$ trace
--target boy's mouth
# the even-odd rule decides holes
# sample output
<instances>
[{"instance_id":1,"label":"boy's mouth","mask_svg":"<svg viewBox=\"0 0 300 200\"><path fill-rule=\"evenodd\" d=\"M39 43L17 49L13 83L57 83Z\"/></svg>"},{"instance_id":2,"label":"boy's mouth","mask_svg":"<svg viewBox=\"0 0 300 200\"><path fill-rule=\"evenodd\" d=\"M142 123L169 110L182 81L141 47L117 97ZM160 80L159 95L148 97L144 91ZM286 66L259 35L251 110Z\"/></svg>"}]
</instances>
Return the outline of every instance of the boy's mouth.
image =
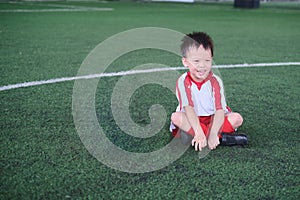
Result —
<instances>
[{"instance_id":1,"label":"boy's mouth","mask_svg":"<svg viewBox=\"0 0 300 200\"><path fill-rule=\"evenodd\" d=\"M206 72L206 70L197 70L198 75L203 76Z\"/></svg>"}]
</instances>

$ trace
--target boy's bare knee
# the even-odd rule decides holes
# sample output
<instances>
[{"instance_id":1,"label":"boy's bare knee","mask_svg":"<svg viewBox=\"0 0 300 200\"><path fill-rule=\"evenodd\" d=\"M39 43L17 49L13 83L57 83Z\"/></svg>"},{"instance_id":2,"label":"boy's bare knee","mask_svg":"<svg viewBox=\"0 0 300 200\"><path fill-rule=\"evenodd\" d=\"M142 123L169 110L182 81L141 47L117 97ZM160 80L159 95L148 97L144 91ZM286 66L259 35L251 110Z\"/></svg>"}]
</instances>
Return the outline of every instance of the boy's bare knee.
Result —
<instances>
[{"instance_id":1,"label":"boy's bare knee","mask_svg":"<svg viewBox=\"0 0 300 200\"><path fill-rule=\"evenodd\" d=\"M177 115L176 113L172 113L171 118L172 123L176 125L177 118L176 114Z\"/></svg>"},{"instance_id":2,"label":"boy's bare knee","mask_svg":"<svg viewBox=\"0 0 300 200\"><path fill-rule=\"evenodd\" d=\"M243 122L243 118L239 113L235 113L235 124L237 127L241 126Z\"/></svg>"},{"instance_id":3,"label":"boy's bare knee","mask_svg":"<svg viewBox=\"0 0 300 200\"><path fill-rule=\"evenodd\" d=\"M174 125L178 126L180 123L180 115L179 117L180 114L176 112L171 115L171 120Z\"/></svg>"},{"instance_id":4,"label":"boy's bare knee","mask_svg":"<svg viewBox=\"0 0 300 200\"><path fill-rule=\"evenodd\" d=\"M231 113L228 118L229 121L233 127L233 128L237 128L241 126L243 122L243 117L238 113Z\"/></svg>"}]
</instances>

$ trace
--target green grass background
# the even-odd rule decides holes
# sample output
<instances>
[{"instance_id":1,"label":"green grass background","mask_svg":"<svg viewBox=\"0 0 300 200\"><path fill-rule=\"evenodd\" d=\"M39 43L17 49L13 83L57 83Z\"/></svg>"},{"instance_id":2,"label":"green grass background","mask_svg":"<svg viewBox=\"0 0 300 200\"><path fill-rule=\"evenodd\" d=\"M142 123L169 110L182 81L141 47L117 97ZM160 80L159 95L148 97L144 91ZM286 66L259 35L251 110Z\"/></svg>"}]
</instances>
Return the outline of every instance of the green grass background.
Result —
<instances>
[{"instance_id":1,"label":"green grass background","mask_svg":"<svg viewBox=\"0 0 300 200\"><path fill-rule=\"evenodd\" d=\"M221 147L213 151L205 158L199 159L198 154L191 148L181 157L169 166L157 171L140 174L125 173L110 168L96 160L85 148L76 132L72 115L72 94L74 82L68 82L2 91L0 95L1 166L1 190L0 199L242 199L299 199L300 195L299 139L300 107L299 101L300 73L299 66L281 66L276 67L224 69L220 70L224 82L228 104L244 116L244 125L239 129L249 134L250 142L248 148L235 148ZM215 40L215 64L222 64L299 61L300 51L300 4L262 4L259 9L234 9L231 3L218 4L134 3L60 2L32 3L18 4L0 3L0 10L19 9L49 9L49 4L56 4L114 8L113 12L56 12L34 13L0 12L0 86L4 85L55 78L75 76L83 60L94 47L107 38L122 31L139 27L161 27L173 29L185 33L196 31L207 31ZM101 79L97 91L97 115L108 137L117 145L127 150L142 152L147 152L165 145L170 139L167 123L165 129L151 139L135 139L126 135L115 125L110 109L111 92L119 77ZM149 85L139 89L132 98L132 117L137 123L145 124L149 123L148 108L157 102L164 106L169 116L173 112L177 104L176 99L172 93L157 85ZM139 64L152 62L166 64L170 66L181 66L180 57L152 50L140 50L116 60L108 71L121 71L130 69Z\"/></svg>"}]
</instances>

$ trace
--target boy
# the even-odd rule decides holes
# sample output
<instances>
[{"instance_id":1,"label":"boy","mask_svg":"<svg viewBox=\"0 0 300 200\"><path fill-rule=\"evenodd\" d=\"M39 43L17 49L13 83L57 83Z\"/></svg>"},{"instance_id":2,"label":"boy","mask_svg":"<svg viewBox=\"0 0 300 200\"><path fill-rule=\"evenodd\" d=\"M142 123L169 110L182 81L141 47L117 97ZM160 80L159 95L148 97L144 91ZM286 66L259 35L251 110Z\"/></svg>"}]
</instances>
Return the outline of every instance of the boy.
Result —
<instances>
[{"instance_id":1,"label":"boy","mask_svg":"<svg viewBox=\"0 0 300 200\"><path fill-rule=\"evenodd\" d=\"M219 144L232 146L235 145L244 145L248 144L247 136L240 134L234 134L236 129L242 125L243 119L240 113L232 112L226 104L222 80L212 72L212 63L214 52L214 47L212 39L206 33L200 32L195 32L184 36L181 46L182 60L183 65L189 69L189 71L180 76L176 84L176 95L179 102L176 112L172 114L171 119L172 122L170 127L175 137L180 137L185 145L190 143L194 146L196 151L201 151L207 144L210 149L215 149Z\"/></svg>"}]
</instances>

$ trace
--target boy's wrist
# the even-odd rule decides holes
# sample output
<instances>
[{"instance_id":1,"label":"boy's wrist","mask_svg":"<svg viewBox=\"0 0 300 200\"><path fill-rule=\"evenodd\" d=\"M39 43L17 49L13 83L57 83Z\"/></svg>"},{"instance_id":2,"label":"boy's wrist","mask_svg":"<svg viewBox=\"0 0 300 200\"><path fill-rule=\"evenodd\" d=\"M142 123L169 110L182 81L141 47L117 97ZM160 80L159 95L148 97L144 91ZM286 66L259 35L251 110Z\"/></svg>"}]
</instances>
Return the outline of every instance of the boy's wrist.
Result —
<instances>
[{"instance_id":1,"label":"boy's wrist","mask_svg":"<svg viewBox=\"0 0 300 200\"><path fill-rule=\"evenodd\" d=\"M205 137L205 134L200 132L199 134L199 132L195 132L195 137Z\"/></svg>"},{"instance_id":2,"label":"boy's wrist","mask_svg":"<svg viewBox=\"0 0 300 200\"><path fill-rule=\"evenodd\" d=\"M217 132L210 132L208 139L217 138L218 138L218 134L220 133Z\"/></svg>"},{"instance_id":3,"label":"boy's wrist","mask_svg":"<svg viewBox=\"0 0 300 200\"><path fill-rule=\"evenodd\" d=\"M212 131L211 131L209 135L216 136L218 136L218 132Z\"/></svg>"}]
</instances>

